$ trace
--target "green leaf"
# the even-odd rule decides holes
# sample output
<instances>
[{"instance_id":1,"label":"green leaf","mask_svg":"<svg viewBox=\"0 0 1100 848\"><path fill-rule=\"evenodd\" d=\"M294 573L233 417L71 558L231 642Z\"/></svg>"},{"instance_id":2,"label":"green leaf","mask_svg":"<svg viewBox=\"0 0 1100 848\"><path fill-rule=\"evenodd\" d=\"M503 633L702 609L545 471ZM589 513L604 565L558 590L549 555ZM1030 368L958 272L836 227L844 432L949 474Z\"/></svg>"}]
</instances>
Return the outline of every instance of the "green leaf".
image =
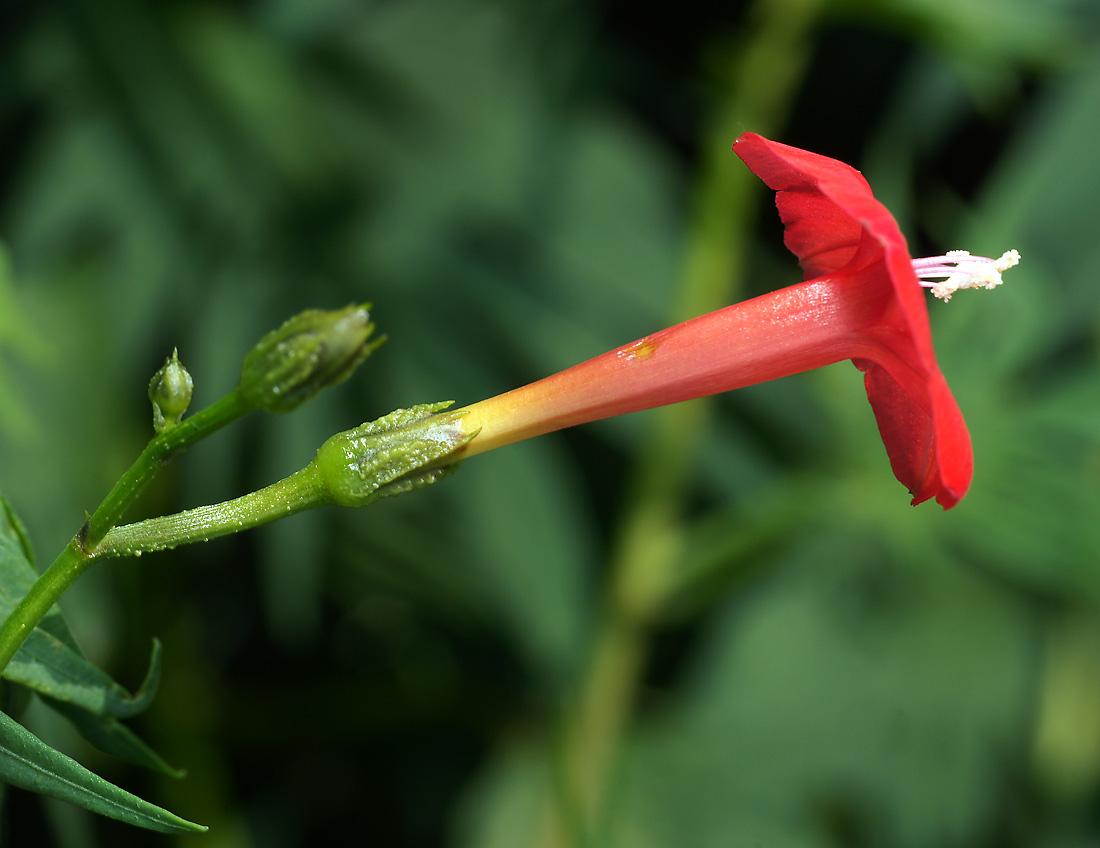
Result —
<instances>
[{"instance_id":1,"label":"green leaf","mask_svg":"<svg viewBox=\"0 0 1100 848\"><path fill-rule=\"evenodd\" d=\"M33 569L35 565L34 553L24 526L21 521L15 513L7 499L0 496L0 536L6 535L12 537L18 542L29 565Z\"/></svg>"},{"instance_id":2,"label":"green leaf","mask_svg":"<svg viewBox=\"0 0 1100 848\"><path fill-rule=\"evenodd\" d=\"M149 668L137 694L131 695L82 656L59 609L55 606L6 669L4 676L39 693L47 704L67 718L88 742L104 752L172 777L182 777L183 772L170 766L134 733L120 723L117 718L139 713L147 708L155 694L160 678L160 642L154 639ZM22 525L9 503L0 496L0 612L8 613L13 605L12 600L25 594L35 579L30 544Z\"/></svg>"},{"instance_id":3,"label":"green leaf","mask_svg":"<svg viewBox=\"0 0 1100 848\"><path fill-rule=\"evenodd\" d=\"M103 752L113 755L132 763L175 778L182 778L186 772L172 767L135 734L110 715L98 714L78 704L57 699L39 693L44 703L68 719L84 739ZM134 701L147 707L158 686L160 675L160 642L154 639L150 667Z\"/></svg>"},{"instance_id":4,"label":"green leaf","mask_svg":"<svg viewBox=\"0 0 1100 848\"><path fill-rule=\"evenodd\" d=\"M55 606L32 633L3 673L5 678L24 685L42 694L78 705L94 713L119 718L135 715L146 709L154 696L159 676L159 644L154 643L149 670L141 688L132 695L104 672L85 659L78 649L59 609ZM16 525L6 518L0 529L0 617L8 616L35 580L35 573L25 554L25 538L16 529ZM11 516L10 507L5 506L4 516Z\"/></svg>"},{"instance_id":5,"label":"green leaf","mask_svg":"<svg viewBox=\"0 0 1100 848\"><path fill-rule=\"evenodd\" d=\"M69 720L84 739L101 751L123 759L131 763L174 778L185 777L185 771L171 766L132 731L116 719L106 716L97 715L72 704L43 696L43 702Z\"/></svg>"},{"instance_id":6,"label":"green leaf","mask_svg":"<svg viewBox=\"0 0 1100 848\"><path fill-rule=\"evenodd\" d=\"M5 678L29 687L39 693L78 705L94 713L119 718L124 718L139 714L147 708L155 695L155 683L159 678L159 647L155 644L145 684L132 695L108 675L66 644L49 634L36 629L3 672ZM0 615L7 615L13 607L6 597L0 597Z\"/></svg>"},{"instance_id":7,"label":"green leaf","mask_svg":"<svg viewBox=\"0 0 1100 848\"><path fill-rule=\"evenodd\" d=\"M92 811L130 824L166 833L188 833L203 832L208 828L183 819L132 794L104 780L63 754L48 746L8 716L0 712L0 781L31 791L64 800Z\"/></svg>"}]
</instances>

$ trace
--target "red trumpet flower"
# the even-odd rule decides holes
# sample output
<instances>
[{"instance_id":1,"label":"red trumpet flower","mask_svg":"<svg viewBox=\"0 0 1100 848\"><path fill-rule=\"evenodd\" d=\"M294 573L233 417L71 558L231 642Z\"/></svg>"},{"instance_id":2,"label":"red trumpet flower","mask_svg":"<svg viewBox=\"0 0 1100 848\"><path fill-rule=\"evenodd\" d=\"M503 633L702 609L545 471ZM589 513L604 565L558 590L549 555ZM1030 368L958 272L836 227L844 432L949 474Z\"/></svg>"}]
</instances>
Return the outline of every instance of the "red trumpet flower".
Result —
<instances>
[{"instance_id":1,"label":"red trumpet flower","mask_svg":"<svg viewBox=\"0 0 1100 848\"><path fill-rule=\"evenodd\" d=\"M896 222L858 171L844 163L747 133L738 139L733 150L777 194L776 203L785 228L785 244L801 260L805 282L718 310L648 336L539 381L470 406L460 422L464 432L480 431L459 455L468 456L568 426L735 389L849 359L865 374L865 388L895 475L909 489L913 505L934 497L946 509L957 504L971 483L973 459L967 427L934 358L924 287L946 300L958 288L999 285L1001 272L1019 260L1014 250L995 260L959 252L914 262Z\"/></svg>"}]
</instances>

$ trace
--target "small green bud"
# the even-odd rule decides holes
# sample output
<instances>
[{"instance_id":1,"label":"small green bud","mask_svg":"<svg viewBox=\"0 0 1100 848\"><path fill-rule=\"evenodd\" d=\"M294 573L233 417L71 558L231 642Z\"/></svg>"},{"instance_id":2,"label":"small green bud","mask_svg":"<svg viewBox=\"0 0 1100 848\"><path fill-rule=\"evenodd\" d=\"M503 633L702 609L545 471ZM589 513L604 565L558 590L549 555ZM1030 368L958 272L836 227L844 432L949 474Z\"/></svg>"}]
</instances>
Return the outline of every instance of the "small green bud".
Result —
<instances>
[{"instance_id":1,"label":"small green bud","mask_svg":"<svg viewBox=\"0 0 1100 848\"><path fill-rule=\"evenodd\" d=\"M239 388L244 399L255 408L273 412L288 412L310 399L322 389L343 381L385 338L367 344L375 325L369 319L368 305L351 305L339 311L307 310L291 318L278 329L268 334L248 353L243 361Z\"/></svg>"},{"instance_id":2,"label":"small green bud","mask_svg":"<svg viewBox=\"0 0 1100 848\"><path fill-rule=\"evenodd\" d=\"M435 414L450 406L451 401L398 410L382 418L332 437L321 446L313 463L332 502L344 506L364 506L380 499L429 485L453 472L458 464L445 461L476 435L465 431L459 424L463 412Z\"/></svg>"},{"instance_id":3,"label":"small green bud","mask_svg":"<svg viewBox=\"0 0 1100 848\"><path fill-rule=\"evenodd\" d=\"M193 392L193 381L187 370L178 359L178 351L174 349L173 354L154 375L150 382L148 394L153 407L154 428L158 434L174 428L180 421L190 404Z\"/></svg>"}]
</instances>

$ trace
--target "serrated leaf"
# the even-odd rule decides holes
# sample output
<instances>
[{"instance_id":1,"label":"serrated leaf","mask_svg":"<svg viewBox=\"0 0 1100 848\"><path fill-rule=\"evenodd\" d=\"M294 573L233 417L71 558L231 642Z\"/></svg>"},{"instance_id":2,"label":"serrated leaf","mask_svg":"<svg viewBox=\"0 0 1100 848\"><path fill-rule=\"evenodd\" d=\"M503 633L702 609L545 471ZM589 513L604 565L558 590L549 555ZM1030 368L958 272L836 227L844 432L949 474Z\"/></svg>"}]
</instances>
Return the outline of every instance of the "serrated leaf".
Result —
<instances>
[{"instance_id":1,"label":"serrated leaf","mask_svg":"<svg viewBox=\"0 0 1100 848\"><path fill-rule=\"evenodd\" d=\"M93 773L70 758L47 745L5 714L0 713L0 781L28 790L60 799L105 816L141 827L165 833L203 833L207 828L181 818L114 785Z\"/></svg>"}]
</instances>

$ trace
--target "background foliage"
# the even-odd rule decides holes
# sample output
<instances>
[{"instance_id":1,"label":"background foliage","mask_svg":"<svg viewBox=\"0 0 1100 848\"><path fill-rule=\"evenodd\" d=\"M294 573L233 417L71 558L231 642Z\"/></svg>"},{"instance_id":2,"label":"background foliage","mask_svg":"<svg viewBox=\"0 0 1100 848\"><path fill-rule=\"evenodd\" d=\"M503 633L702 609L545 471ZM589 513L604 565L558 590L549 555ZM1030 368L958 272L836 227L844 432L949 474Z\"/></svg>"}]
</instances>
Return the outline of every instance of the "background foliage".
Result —
<instances>
[{"instance_id":1,"label":"background foliage","mask_svg":"<svg viewBox=\"0 0 1100 848\"><path fill-rule=\"evenodd\" d=\"M960 247L991 255L1016 246L1025 259L1000 291L930 304L938 356L973 432L977 472L970 496L953 512L911 507L890 472L855 370L846 364L670 411L597 424L477 458L441 486L359 511L317 510L244 536L95 569L66 598L66 611L85 652L124 682L139 683L153 635L165 643L164 678L155 704L134 726L188 776L174 781L98 756L34 704L24 718L37 733L110 779L211 828L207 846L334 844L353 828L371 845L511 846L568 844L547 811L571 780L577 706L606 679L626 684L634 716L610 714L593 739L616 743L593 844L623 846L1100 846L1100 465L1095 248L1100 190L1100 20L1090 0L695 0L646 16L633 3L483 0L6 2L0 12L0 240L0 484L48 562L151 435L144 385L174 346L196 380L196 404L210 403L234 384L241 357L261 334L301 308L369 301L389 342L352 380L289 417L252 418L179 457L148 492L142 508L159 513L235 496L300 468L327 436L404 405L449 398L468 403L544 375L664 326L676 316L797 281L769 199L727 149L738 132L752 129L860 166L922 254ZM12 791L3 810L10 845L146 845L172 841ZM628 651L597 674L584 671L619 606L636 612Z\"/></svg>"}]
</instances>

